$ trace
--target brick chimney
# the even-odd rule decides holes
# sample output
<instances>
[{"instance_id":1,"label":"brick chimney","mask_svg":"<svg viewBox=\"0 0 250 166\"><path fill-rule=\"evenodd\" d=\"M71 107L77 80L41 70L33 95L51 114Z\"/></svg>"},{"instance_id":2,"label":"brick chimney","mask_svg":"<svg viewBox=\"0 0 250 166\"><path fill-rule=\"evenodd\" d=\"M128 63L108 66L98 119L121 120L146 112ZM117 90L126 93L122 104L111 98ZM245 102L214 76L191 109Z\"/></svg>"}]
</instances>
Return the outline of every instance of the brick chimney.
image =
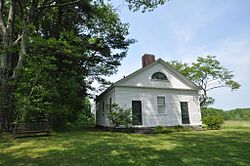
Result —
<instances>
[{"instance_id":1,"label":"brick chimney","mask_svg":"<svg viewBox=\"0 0 250 166\"><path fill-rule=\"evenodd\" d=\"M151 63L155 62L155 56L152 54L144 54L142 57L142 67L146 67L146 66L151 64Z\"/></svg>"}]
</instances>

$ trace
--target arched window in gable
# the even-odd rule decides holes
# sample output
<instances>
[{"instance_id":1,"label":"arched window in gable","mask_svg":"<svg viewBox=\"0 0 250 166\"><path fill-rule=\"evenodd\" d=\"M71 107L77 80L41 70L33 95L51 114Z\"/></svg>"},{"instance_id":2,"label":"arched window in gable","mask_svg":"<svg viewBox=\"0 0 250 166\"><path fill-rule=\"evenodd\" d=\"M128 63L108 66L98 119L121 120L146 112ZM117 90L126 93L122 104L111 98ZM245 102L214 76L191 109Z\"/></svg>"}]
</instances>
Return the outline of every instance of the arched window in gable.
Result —
<instances>
[{"instance_id":1,"label":"arched window in gable","mask_svg":"<svg viewBox=\"0 0 250 166\"><path fill-rule=\"evenodd\" d=\"M166 75L164 73L160 72L158 72L154 73L151 77L151 79L158 80L168 80Z\"/></svg>"}]
</instances>

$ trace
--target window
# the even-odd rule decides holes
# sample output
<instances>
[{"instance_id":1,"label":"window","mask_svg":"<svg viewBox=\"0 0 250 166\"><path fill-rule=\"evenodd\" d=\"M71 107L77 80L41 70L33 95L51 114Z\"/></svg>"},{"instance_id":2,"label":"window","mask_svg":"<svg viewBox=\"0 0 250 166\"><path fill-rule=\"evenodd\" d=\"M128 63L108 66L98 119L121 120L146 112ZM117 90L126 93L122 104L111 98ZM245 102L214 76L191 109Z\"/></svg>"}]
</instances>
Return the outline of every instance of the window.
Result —
<instances>
[{"instance_id":1,"label":"window","mask_svg":"<svg viewBox=\"0 0 250 166\"><path fill-rule=\"evenodd\" d=\"M151 77L151 79L158 80L168 80L165 74L164 74L160 72L158 72L154 73Z\"/></svg>"},{"instance_id":2,"label":"window","mask_svg":"<svg viewBox=\"0 0 250 166\"><path fill-rule=\"evenodd\" d=\"M157 101L158 113L165 113L165 107L166 109L165 101L165 97L157 97Z\"/></svg>"},{"instance_id":3,"label":"window","mask_svg":"<svg viewBox=\"0 0 250 166\"><path fill-rule=\"evenodd\" d=\"M112 104L112 98L110 96L109 101L109 109L111 112Z\"/></svg>"},{"instance_id":4,"label":"window","mask_svg":"<svg viewBox=\"0 0 250 166\"><path fill-rule=\"evenodd\" d=\"M102 111L104 117L105 109L105 105L103 101L102 104Z\"/></svg>"}]
</instances>

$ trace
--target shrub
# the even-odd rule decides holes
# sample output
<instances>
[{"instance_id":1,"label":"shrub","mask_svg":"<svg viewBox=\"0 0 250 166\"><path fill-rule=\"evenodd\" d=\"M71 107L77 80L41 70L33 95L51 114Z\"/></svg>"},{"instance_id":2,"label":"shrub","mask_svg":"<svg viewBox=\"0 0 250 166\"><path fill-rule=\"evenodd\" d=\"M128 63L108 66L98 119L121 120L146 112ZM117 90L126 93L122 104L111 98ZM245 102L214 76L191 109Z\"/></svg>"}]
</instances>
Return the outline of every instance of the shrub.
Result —
<instances>
[{"instance_id":1,"label":"shrub","mask_svg":"<svg viewBox=\"0 0 250 166\"><path fill-rule=\"evenodd\" d=\"M224 119L222 115L207 115L207 116L202 118L203 123L207 126L207 128L214 130L215 129L220 129L223 123L224 123Z\"/></svg>"},{"instance_id":2,"label":"shrub","mask_svg":"<svg viewBox=\"0 0 250 166\"><path fill-rule=\"evenodd\" d=\"M214 116L219 115L224 116L225 112L221 109L211 108L205 108L201 110L201 111L202 118L209 116Z\"/></svg>"},{"instance_id":3,"label":"shrub","mask_svg":"<svg viewBox=\"0 0 250 166\"><path fill-rule=\"evenodd\" d=\"M120 126L124 126L126 128L131 128L132 126L132 114L131 109L125 109L116 104L113 104L109 107L108 108L109 110L107 115L108 121L109 119L110 127L111 131L114 131L114 129Z\"/></svg>"}]
</instances>

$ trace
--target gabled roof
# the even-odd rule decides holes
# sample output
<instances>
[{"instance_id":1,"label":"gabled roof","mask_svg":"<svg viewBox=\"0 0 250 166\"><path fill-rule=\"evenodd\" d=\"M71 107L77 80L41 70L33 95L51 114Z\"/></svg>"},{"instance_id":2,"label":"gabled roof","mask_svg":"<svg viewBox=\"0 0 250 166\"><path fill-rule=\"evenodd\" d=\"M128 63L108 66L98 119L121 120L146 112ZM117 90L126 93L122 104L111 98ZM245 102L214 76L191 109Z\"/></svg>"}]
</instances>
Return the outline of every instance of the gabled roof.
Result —
<instances>
[{"instance_id":1,"label":"gabled roof","mask_svg":"<svg viewBox=\"0 0 250 166\"><path fill-rule=\"evenodd\" d=\"M125 77L112 84L112 85L99 95L98 97L106 93L112 89L113 87L118 86L120 86L118 85L141 73L149 68L150 68L155 65L159 63L166 67L168 69L172 72L178 77L193 88L193 90L200 90L200 87L198 86L194 83L188 79L182 74L177 70L175 69L170 65L166 62L160 58L159 59L152 63L153 64L148 65L145 67L139 69Z\"/></svg>"}]
</instances>

